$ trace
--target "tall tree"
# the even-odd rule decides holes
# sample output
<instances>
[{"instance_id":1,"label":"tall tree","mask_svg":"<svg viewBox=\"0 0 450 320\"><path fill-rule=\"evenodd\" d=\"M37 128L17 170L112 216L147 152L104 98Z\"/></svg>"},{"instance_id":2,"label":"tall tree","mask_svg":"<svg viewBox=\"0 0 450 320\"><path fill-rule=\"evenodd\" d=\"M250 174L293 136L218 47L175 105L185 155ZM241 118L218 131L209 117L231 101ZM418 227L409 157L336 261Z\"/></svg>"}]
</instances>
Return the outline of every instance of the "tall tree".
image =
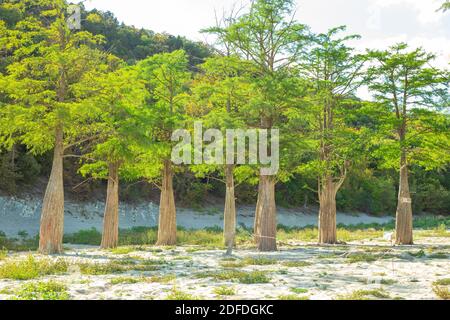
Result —
<instances>
[{"instance_id":1,"label":"tall tree","mask_svg":"<svg viewBox=\"0 0 450 320\"><path fill-rule=\"evenodd\" d=\"M420 159L430 167L448 162L448 154L442 153L442 144L447 145L448 138L441 140L442 136L440 127L443 120L435 121L440 118L445 120L445 115L437 115L429 112L434 109L448 108L449 78L448 72L441 71L430 66L436 56L426 52L421 48L409 51L407 44L401 43L383 51L370 51L369 55L374 65L369 68L369 88L374 92L376 100L384 105L395 115L390 124L394 131L390 133L395 143L386 138L380 147L384 150L383 155L390 165L395 158L397 162L396 168L400 170L398 197L396 217L396 243L406 245L413 244L413 221L412 204L409 181L409 168L412 162ZM424 157L428 161L423 161Z\"/></svg>"},{"instance_id":2,"label":"tall tree","mask_svg":"<svg viewBox=\"0 0 450 320\"><path fill-rule=\"evenodd\" d=\"M211 28L210 32L214 33L223 38L233 49L236 53L256 64L258 71L254 81L256 85L256 91L260 93L260 97L254 100L252 116L254 117L249 125L263 129L273 129L279 120L282 109L286 107L286 98L274 93L272 88L277 87L279 82L286 78L286 70L290 68L297 58L301 51L301 43L304 38L303 32L306 27L294 21L294 0L257 0L252 2L248 13L235 18L230 25L223 28ZM276 212L275 195L276 175L260 175L260 182L255 217L255 236L260 251L276 251Z\"/></svg>"},{"instance_id":3,"label":"tall tree","mask_svg":"<svg viewBox=\"0 0 450 320\"><path fill-rule=\"evenodd\" d=\"M84 165L79 170L84 175L90 175L97 179L107 179L107 188L101 248L114 248L118 246L119 220L119 177L127 177L127 167L131 166L140 146L145 145L147 140L146 135L147 129L145 123L147 113L144 107L146 92L143 82L138 79L137 71L133 68L122 68L111 73L96 75L87 79L79 85L79 95L85 98L83 103L90 107L92 113L96 113L101 120L99 124L99 135L93 146L87 146L91 151L82 157Z\"/></svg>"},{"instance_id":4,"label":"tall tree","mask_svg":"<svg viewBox=\"0 0 450 320\"><path fill-rule=\"evenodd\" d=\"M339 33L345 31L345 26L329 30L326 34L311 35L311 45L300 62L300 71L310 84L310 93L305 101L308 107L304 110L299 111L309 115L312 126L309 139L313 139L317 154L313 162L308 163L306 167L315 170L318 177L318 194L320 207L319 212L319 243L333 244L337 242L336 223L336 195L346 179L348 166L351 160L350 158L356 137L352 136L352 129L346 126L345 118L351 110L350 106L356 90L362 84L362 68L365 60L360 56L354 54L353 49L347 45L348 41L360 38L354 35L339 37Z\"/></svg>"},{"instance_id":5,"label":"tall tree","mask_svg":"<svg viewBox=\"0 0 450 320\"><path fill-rule=\"evenodd\" d=\"M21 12L27 12L39 6L40 10L34 15L24 15L24 18L10 28L14 31L9 39L15 43L14 62L7 67L6 75L2 77L2 92L6 94L9 102L2 111L8 117L11 128L23 143L34 153L38 154L54 149L52 169L42 205L39 251L46 254L61 253L62 247L64 208L63 168L64 153L70 148L85 140L87 134L94 132L89 120L89 110L74 97L73 86L79 82L87 72L93 69L108 69L108 63L115 60L109 60L107 55L95 50L95 46L103 39L82 31L70 30L67 21L67 3L61 0L55 1L32 0L25 2L14 2L10 5L15 7Z\"/></svg>"},{"instance_id":6,"label":"tall tree","mask_svg":"<svg viewBox=\"0 0 450 320\"><path fill-rule=\"evenodd\" d=\"M142 61L138 65L140 76L144 81L150 96L148 103L151 131L150 135L152 142L151 148L138 159L142 177L149 178L162 177L159 216L158 245L176 245L176 212L173 185L174 168L171 159L171 152L173 144L171 138L174 130L184 128L186 95L187 85L191 78L191 74L188 70L188 59L186 54L182 49L171 53L155 55Z\"/></svg>"},{"instance_id":7,"label":"tall tree","mask_svg":"<svg viewBox=\"0 0 450 320\"><path fill-rule=\"evenodd\" d=\"M222 137L226 137L227 129L245 129L244 112L251 93L251 83L249 79L253 69L253 65L247 61L242 60L236 56L217 56L206 60L200 67L201 72L196 78L191 88L193 101L195 108L191 113L195 120L201 120L205 128L221 129ZM225 179L219 179L226 185L224 212L224 241L229 253L235 244L236 226L235 179L236 164L220 162L227 159L222 157L221 161L211 161L207 164L191 166L192 170L200 177L206 177L218 171L220 176ZM225 143L224 145L223 156L227 152ZM233 159L237 156L233 153ZM224 141L213 141L219 143Z\"/></svg>"}]
</instances>

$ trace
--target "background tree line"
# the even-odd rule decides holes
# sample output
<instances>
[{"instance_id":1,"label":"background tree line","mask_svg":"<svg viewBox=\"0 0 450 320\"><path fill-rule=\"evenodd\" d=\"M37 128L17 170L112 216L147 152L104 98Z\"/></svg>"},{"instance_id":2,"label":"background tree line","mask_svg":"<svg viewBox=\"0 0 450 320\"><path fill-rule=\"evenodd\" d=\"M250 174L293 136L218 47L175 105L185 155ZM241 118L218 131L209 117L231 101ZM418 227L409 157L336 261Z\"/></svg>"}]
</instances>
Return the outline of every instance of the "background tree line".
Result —
<instances>
[{"instance_id":1,"label":"background tree line","mask_svg":"<svg viewBox=\"0 0 450 320\"><path fill-rule=\"evenodd\" d=\"M347 35L344 27L337 27L323 34L315 34L293 19L294 2L287 0L261 0L253 2L246 13L224 15L217 25L202 31L215 35L218 42L211 46L120 24L111 13L82 10L82 30L71 30L67 24L67 3L63 1L30 0L22 1L9 0L0 5L0 111L0 178L0 187L7 195L30 191L33 186L46 184L41 222L40 251L49 253L62 251L64 192L78 199L104 198L103 181L108 181L102 247L117 246L119 199L147 200L161 189L158 244L169 245L176 243L176 203L193 205L225 198L225 242L232 247L236 220L235 203L256 204L254 234L259 250L276 250L276 205L319 207L319 242L336 243L336 210L361 211L373 214L397 214L397 243L412 244L412 211L447 214L450 206L449 152L448 85L448 72L431 67L434 56L420 49L414 50L403 44L397 44L383 51L370 50L358 55L349 43L358 39L358 35ZM170 160L172 130L180 128L192 129L193 120L202 120L210 128L276 128L281 130L281 169L277 176L258 175L258 166L220 166L208 164L190 167L174 166ZM356 96L356 89L366 85L374 95L376 101L363 101Z\"/></svg>"}]
</instances>

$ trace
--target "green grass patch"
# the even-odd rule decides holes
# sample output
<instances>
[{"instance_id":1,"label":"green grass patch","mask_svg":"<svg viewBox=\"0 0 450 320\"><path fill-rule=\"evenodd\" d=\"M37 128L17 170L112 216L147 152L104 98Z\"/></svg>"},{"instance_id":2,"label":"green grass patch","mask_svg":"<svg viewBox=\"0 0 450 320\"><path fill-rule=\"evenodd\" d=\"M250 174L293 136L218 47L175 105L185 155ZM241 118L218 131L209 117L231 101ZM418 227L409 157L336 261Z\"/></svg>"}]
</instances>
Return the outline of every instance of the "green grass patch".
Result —
<instances>
[{"instance_id":1,"label":"green grass patch","mask_svg":"<svg viewBox=\"0 0 450 320\"><path fill-rule=\"evenodd\" d=\"M166 300L199 300L199 298L195 296L177 289L175 288L173 288L168 295L167 294Z\"/></svg>"},{"instance_id":2,"label":"green grass patch","mask_svg":"<svg viewBox=\"0 0 450 320\"><path fill-rule=\"evenodd\" d=\"M392 254L384 253L370 253L356 252L354 253L349 253L347 256L347 262L350 263L366 262L368 263L373 262L379 260L393 258Z\"/></svg>"},{"instance_id":3,"label":"green grass patch","mask_svg":"<svg viewBox=\"0 0 450 320\"><path fill-rule=\"evenodd\" d=\"M128 266L115 262L110 262L106 263L82 263L78 264L81 274L86 275L104 275L122 273L128 270Z\"/></svg>"},{"instance_id":4,"label":"green grass patch","mask_svg":"<svg viewBox=\"0 0 450 320\"><path fill-rule=\"evenodd\" d=\"M433 281L433 285L438 286L450 286L450 278L443 278L445 279L440 279L435 281L434 283Z\"/></svg>"},{"instance_id":5,"label":"green grass patch","mask_svg":"<svg viewBox=\"0 0 450 320\"><path fill-rule=\"evenodd\" d=\"M0 249L0 261L5 259L6 258L8 254L8 250L6 249Z\"/></svg>"},{"instance_id":6,"label":"green grass patch","mask_svg":"<svg viewBox=\"0 0 450 320\"><path fill-rule=\"evenodd\" d=\"M398 281L393 279L384 279L384 278L380 280L380 284L387 285L393 285L397 283L398 283Z\"/></svg>"},{"instance_id":7,"label":"green grass patch","mask_svg":"<svg viewBox=\"0 0 450 320\"><path fill-rule=\"evenodd\" d=\"M246 265L258 266L271 265L277 264L277 260L264 257L248 257L243 260L243 261L245 264Z\"/></svg>"},{"instance_id":8,"label":"green grass patch","mask_svg":"<svg viewBox=\"0 0 450 320\"><path fill-rule=\"evenodd\" d=\"M433 291L436 295L437 296L441 299L446 300L450 300L450 291L448 287L446 286L433 286Z\"/></svg>"},{"instance_id":9,"label":"green grass patch","mask_svg":"<svg viewBox=\"0 0 450 320\"><path fill-rule=\"evenodd\" d=\"M248 272L241 271L237 270L223 270L225 271L213 272L208 272L195 274L197 278L212 278L218 281L231 281L238 282L244 284L269 283L270 279L265 272L256 271Z\"/></svg>"},{"instance_id":10,"label":"green grass patch","mask_svg":"<svg viewBox=\"0 0 450 320\"><path fill-rule=\"evenodd\" d=\"M427 254L427 258L432 259L448 259L448 254L444 252L435 252L437 253L432 253L428 255Z\"/></svg>"},{"instance_id":11,"label":"green grass patch","mask_svg":"<svg viewBox=\"0 0 450 320\"><path fill-rule=\"evenodd\" d=\"M375 289L371 290L357 290L352 292L352 293L345 295L339 295L336 300L365 300L386 299L390 299L391 297L389 293L388 293L383 289Z\"/></svg>"},{"instance_id":12,"label":"green grass patch","mask_svg":"<svg viewBox=\"0 0 450 320\"><path fill-rule=\"evenodd\" d=\"M234 288L233 287L221 286L213 289L213 292L218 295L221 296L232 296L236 294L236 292Z\"/></svg>"},{"instance_id":13,"label":"green grass patch","mask_svg":"<svg viewBox=\"0 0 450 320\"><path fill-rule=\"evenodd\" d=\"M37 278L43 276L55 274L61 274L67 272L68 267L68 263L61 259L54 261L50 259L35 259L32 255L28 255L26 259L14 260L6 260L0 267L0 278L6 279L23 280L28 280Z\"/></svg>"},{"instance_id":14,"label":"green grass patch","mask_svg":"<svg viewBox=\"0 0 450 320\"><path fill-rule=\"evenodd\" d=\"M305 300L310 300L310 297L308 296L301 296L293 294L289 295L282 295L278 297L278 300L288 301L289 300L298 300L296 301Z\"/></svg>"},{"instance_id":15,"label":"green grass patch","mask_svg":"<svg viewBox=\"0 0 450 320\"><path fill-rule=\"evenodd\" d=\"M174 274L166 274L168 275L163 275L153 276L147 279L148 282L159 283L163 284L172 282L172 281L176 280L176 275Z\"/></svg>"},{"instance_id":16,"label":"green grass patch","mask_svg":"<svg viewBox=\"0 0 450 320\"><path fill-rule=\"evenodd\" d=\"M145 280L144 278L130 277L117 277L112 279L111 278L110 282L112 285L123 284L133 284L141 282L144 282Z\"/></svg>"},{"instance_id":17,"label":"green grass patch","mask_svg":"<svg viewBox=\"0 0 450 320\"><path fill-rule=\"evenodd\" d=\"M27 283L22 285L15 293L13 300L69 300L70 296L67 291L66 285L58 282L52 281L44 282Z\"/></svg>"},{"instance_id":18,"label":"green grass patch","mask_svg":"<svg viewBox=\"0 0 450 320\"><path fill-rule=\"evenodd\" d=\"M247 266L247 264L242 260L238 260L240 261L223 261L219 262L219 265L224 268L239 268Z\"/></svg>"},{"instance_id":19,"label":"green grass patch","mask_svg":"<svg viewBox=\"0 0 450 320\"><path fill-rule=\"evenodd\" d=\"M282 265L289 268L294 268L307 267L312 265L312 263L307 261L285 261L281 263L283 264Z\"/></svg>"},{"instance_id":20,"label":"green grass patch","mask_svg":"<svg viewBox=\"0 0 450 320\"><path fill-rule=\"evenodd\" d=\"M81 274L88 275L102 275L122 273L129 271L138 271L145 272L156 271L160 269L160 265L164 264L163 260L146 260L137 262L131 259L127 259L123 260L117 260L105 263L84 263L78 264Z\"/></svg>"},{"instance_id":21,"label":"green grass patch","mask_svg":"<svg viewBox=\"0 0 450 320\"><path fill-rule=\"evenodd\" d=\"M425 251L421 249L421 250L414 252L407 252L407 254L413 257L418 258L422 258L426 256Z\"/></svg>"},{"instance_id":22,"label":"green grass patch","mask_svg":"<svg viewBox=\"0 0 450 320\"><path fill-rule=\"evenodd\" d=\"M116 247L118 248L110 249L110 251L112 254L121 255L125 255L130 253L136 251L133 247Z\"/></svg>"},{"instance_id":23,"label":"green grass patch","mask_svg":"<svg viewBox=\"0 0 450 320\"><path fill-rule=\"evenodd\" d=\"M308 289L300 288L291 288L290 291L297 294L304 294L308 292Z\"/></svg>"}]
</instances>

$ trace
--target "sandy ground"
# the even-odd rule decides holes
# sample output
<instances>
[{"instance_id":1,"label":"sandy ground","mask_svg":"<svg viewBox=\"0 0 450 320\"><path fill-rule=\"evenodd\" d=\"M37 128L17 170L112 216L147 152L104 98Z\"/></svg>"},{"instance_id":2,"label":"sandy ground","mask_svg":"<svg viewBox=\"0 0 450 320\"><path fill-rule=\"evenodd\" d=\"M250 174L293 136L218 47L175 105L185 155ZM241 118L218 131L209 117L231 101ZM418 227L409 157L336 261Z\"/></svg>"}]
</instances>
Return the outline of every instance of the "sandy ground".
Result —
<instances>
[{"instance_id":1,"label":"sandy ground","mask_svg":"<svg viewBox=\"0 0 450 320\"><path fill-rule=\"evenodd\" d=\"M32 198L23 199L0 197L0 230L10 237L15 237L19 231L26 231L31 237L39 233L39 225L41 206L41 200ZM65 233L69 233L94 228L101 230L102 224L104 204L100 202L80 204L66 201L65 208ZM124 229L141 226L156 226L158 221L158 204L150 202L136 205L120 204L120 227ZM202 210L184 209L177 209L177 224L188 229L198 229L223 225L223 209L218 207L209 207ZM311 225L317 225L317 214L304 213L301 209L292 209L278 208L278 224L301 227ZM383 223L391 221L392 217L372 217L364 214L354 215L339 213L337 217L337 222L349 225L363 223ZM254 207L239 207L237 223L249 227L253 226Z\"/></svg>"},{"instance_id":2,"label":"sandy ground","mask_svg":"<svg viewBox=\"0 0 450 320\"><path fill-rule=\"evenodd\" d=\"M233 254L237 262L247 257L268 258L275 260L275 264L259 266L244 266L238 269L247 272L258 270L269 276L270 282L261 284L244 284L228 280L214 280L210 278L199 278L198 274L228 270L223 265L223 252L219 250L207 250L196 247L180 247L163 249L156 253L155 247L139 248L135 251L120 255L90 247L72 246L65 254L51 259L61 258L74 264L82 262L99 263L135 259L140 261L162 259L167 262L156 271L145 272L131 271L121 274L95 276L81 275L77 267L71 267L69 274L43 277L39 281L56 280L67 284L71 299L159 299L165 299L174 289L189 294L198 299L279 299L283 296L292 295L292 288L301 288L305 292L297 296L313 300L334 299L357 290L383 289L391 299L437 299L432 289L432 281L450 277L450 246L448 238L420 238L414 247L393 247L381 239L376 239L366 243L356 242L343 246L320 247L301 243L292 243L276 252L268 254L260 254L252 250L238 250ZM375 261L350 263L348 257L356 252L389 255L389 258L379 258ZM22 285L24 281L0 280L0 300L11 298L6 292ZM111 284L112 279L125 276L140 279L137 283L119 284ZM234 289L234 294L226 297L217 295L214 290L221 285ZM173 280L166 282L146 282L151 276L173 275ZM290 267L283 265L286 261L302 261L309 265L298 267ZM427 253L421 257L415 257L409 253L416 253L421 250ZM27 253L21 253L9 258L23 258ZM432 252L441 254L441 258L433 258ZM442 254L446 254L447 258L442 259Z\"/></svg>"}]
</instances>

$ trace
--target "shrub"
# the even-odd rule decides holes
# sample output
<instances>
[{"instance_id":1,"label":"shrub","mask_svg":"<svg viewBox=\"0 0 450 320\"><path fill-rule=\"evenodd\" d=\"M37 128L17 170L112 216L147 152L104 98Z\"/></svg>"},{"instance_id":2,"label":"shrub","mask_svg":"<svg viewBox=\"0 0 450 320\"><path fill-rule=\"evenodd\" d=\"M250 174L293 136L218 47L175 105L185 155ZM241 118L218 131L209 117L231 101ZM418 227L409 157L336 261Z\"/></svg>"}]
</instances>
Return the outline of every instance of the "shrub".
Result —
<instances>
[{"instance_id":1,"label":"shrub","mask_svg":"<svg viewBox=\"0 0 450 320\"><path fill-rule=\"evenodd\" d=\"M440 286L450 286L450 278L443 278L445 279L440 279L435 281L434 283L433 281L433 285Z\"/></svg>"},{"instance_id":2,"label":"shrub","mask_svg":"<svg viewBox=\"0 0 450 320\"><path fill-rule=\"evenodd\" d=\"M100 245L102 237L101 233L96 229L92 228L88 230L81 230L75 233L66 235L64 237L64 243L78 244L85 245L96 245L94 246Z\"/></svg>"},{"instance_id":3,"label":"shrub","mask_svg":"<svg viewBox=\"0 0 450 320\"><path fill-rule=\"evenodd\" d=\"M52 281L46 282L28 283L21 286L15 295L14 300L68 300L70 297L67 291L67 287L63 284L58 282Z\"/></svg>"},{"instance_id":4,"label":"shrub","mask_svg":"<svg viewBox=\"0 0 450 320\"><path fill-rule=\"evenodd\" d=\"M218 295L223 296L231 296L236 294L235 289L231 287L223 286L218 287L214 288L213 292Z\"/></svg>"},{"instance_id":5,"label":"shrub","mask_svg":"<svg viewBox=\"0 0 450 320\"><path fill-rule=\"evenodd\" d=\"M448 287L440 286L433 286L433 290L436 295L440 298L444 300L450 300L450 291Z\"/></svg>"},{"instance_id":6,"label":"shrub","mask_svg":"<svg viewBox=\"0 0 450 320\"><path fill-rule=\"evenodd\" d=\"M303 261L286 261L282 262L282 265L286 267L291 268L306 267L312 265L312 263L311 262Z\"/></svg>"},{"instance_id":7,"label":"shrub","mask_svg":"<svg viewBox=\"0 0 450 320\"><path fill-rule=\"evenodd\" d=\"M126 272L127 268L127 267L116 262L109 262L107 263L83 263L78 265L80 269L81 274L88 275L103 275Z\"/></svg>"},{"instance_id":8,"label":"shrub","mask_svg":"<svg viewBox=\"0 0 450 320\"><path fill-rule=\"evenodd\" d=\"M30 254L26 259L18 260L8 260L3 263L0 267L0 278L8 279L21 280L27 280L36 278L47 275L55 274L59 274L67 272L68 266L67 262L63 260L59 260L55 261L48 259L43 259L37 260Z\"/></svg>"},{"instance_id":9,"label":"shrub","mask_svg":"<svg viewBox=\"0 0 450 320\"><path fill-rule=\"evenodd\" d=\"M5 249L0 249L0 260L2 260L6 258L8 253L9 252Z\"/></svg>"},{"instance_id":10,"label":"shrub","mask_svg":"<svg viewBox=\"0 0 450 320\"><path fill-rule=\"evenodd\" d=\"M291 292L298 294L303 294L308 292L308 289L300 288L291 288L291 290L290 288Z\"/></svg>"},{"instance_id":11,"label":"shrub","mask_svg":"<svg viewBox=\"0 0 450 320\"><path fill-rule=\"evenodd\" d=\"M258 266L266 265L270 265L277 264L277 261L273 259L262 257L246 257L243 262L247 265L260 265Z\"/></svg>"},{"instance_id":12,"label":"shrub","mask_svg":"<svg viewBox=\"0 0 450 320\"><path fill-rule=\"evenodd\" d=\"M192 295L179 290L174 287L167 296L166 299L167 300L198 300L200 299Z\"/></svg>"},{"instance_id":13,"label":"shrub","mask_svg":"<svg viewBox=\"0 0 450 320\"><path fill-rule=\"evenodd\" d=\"M143 278L129 277L117 277L112 279L111 278L110 282L112 285L123 284L133 284L145 281Z\"/></svg>"},{"instance_id":14,"label":"shrub","mask_svg":"<svg viewBox=\"0 0 450 320\"><path fill-rule=\"evenodd\" d=\"M391 298L390 296L385 290L381 289L375 289L371 290L358 290L354 291L350 294L346 295L340 295L336 298L339 300L370 300L375 298L376 299L387 299Z\"/></svg>"}]
</instances>

